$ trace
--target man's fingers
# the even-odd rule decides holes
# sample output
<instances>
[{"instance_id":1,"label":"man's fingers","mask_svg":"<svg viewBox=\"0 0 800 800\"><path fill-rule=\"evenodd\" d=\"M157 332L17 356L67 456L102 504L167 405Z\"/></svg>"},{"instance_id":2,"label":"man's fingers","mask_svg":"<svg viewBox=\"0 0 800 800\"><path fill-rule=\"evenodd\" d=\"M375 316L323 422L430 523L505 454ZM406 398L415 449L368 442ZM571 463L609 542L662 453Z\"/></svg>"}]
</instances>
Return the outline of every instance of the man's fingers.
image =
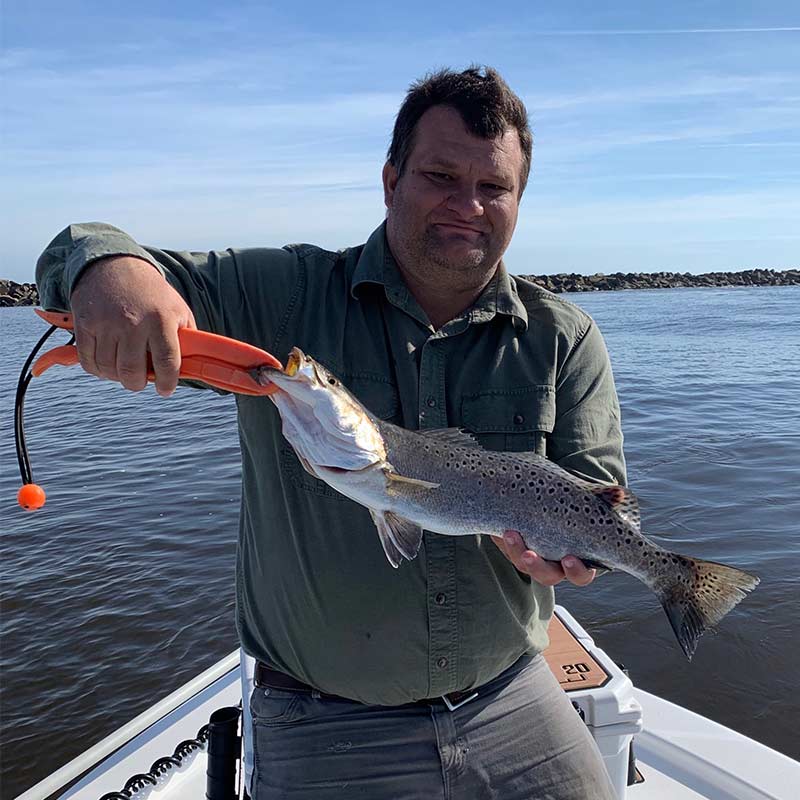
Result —
<instances>
[{"instance_id":1,"label":"man's fingers","mask_svg":"<svg viewBox=\"0 0 800 800\"><path fill-rule=\"evenodd\" d=\"M83 329L76 327L74 332L76 341L75 342L79 360L81 367L88 373L99 376L99 370L96 363L95 356L95 348L96 344L94 336Z\"/></svg>"},{"instance_id":2,"label":"man's fingers","mask_svg":"<svg viewBox=\"0 0 800 800\"><path fill-rule=\"evenodd\" d=\"M97 369L96 374L100 377L111 380L117 380L117 351L118 343L117 339L109 336L96 338L95 347L95 361Z\"/></svg>"},{"instance_id":3,"label":"man's fingers","mask_svg":"<svg viewBox=\"0 0 800 800\"><path fill-rule=\"evenodd\" d=\"M546 560L534 552L528 549L519 533L515 531L506 531L502 537L492 537L496 545L515 566L520 571L529 575L540 584L551 586L555 585L565 579L578 586L585 586L592 582L596 574L596 570L587 568L580 559L574 556L566 556L560 563Z\"/></svg>"},{"instance_id":4,"label":"man's fingers","mask_svg":"<svg viewBox=\"0 0 800 800\"><path fill-rule=\"evenodd\" d=\"M177 386L181 361L180 345L177 328L161 328L157 334L149 340L149 344L155 376L155 384L158 394L164 397L171 395ZM193 316L190 321L194 327Z\"/></svg>"},{"instance_id":5,"label":"man's fingers","mask_svg":"<svg viewBox=\"0 0 800 800\"><path fill-rule=\"evenodd\" d=\"M566 556L561 562L565 576L573 584L579 586L585 586L592 582L596 575L596 569L590 569L586 567L580 559L573 556Z\"/></svg>"},{"instance_id":6,"label":"man's fingers","mask_svg":"<svg viewBox=\"0 0 800 800\"><path fill-rule=\"evenodd\" d=\"M141 391L147 385L147 358L146 345L143 338L136 336L129 336L119 342L117 349L117 374L119 380L125 388L134 391Z\"/></svg>"},{"instance_id":7,"label":"man's fingers","mask_svg":"<svg viewBox=\"0 0 800 800\"><path fill-rule=\"evenodd\" d=\"M528 549L519 533L515 531L506 531L503 537L492 537L497 546L519 571L528 575L538 582L544 585L554 585L564 579L564 572L559 564L547 561Z\"/></svg>"},{"instance_id":8,"label":"man's fingers","mask_svg":"<svg viewBox=\"0 0 800 800\"><path fill-rule=\"evenodd\" d=\"M523 570L539 583L548 586L553 586L559 583L564 579L565 575L564 571L559 563L546 560L532 551L527 550L522 557Z\"/></svg>"}]
</instances>

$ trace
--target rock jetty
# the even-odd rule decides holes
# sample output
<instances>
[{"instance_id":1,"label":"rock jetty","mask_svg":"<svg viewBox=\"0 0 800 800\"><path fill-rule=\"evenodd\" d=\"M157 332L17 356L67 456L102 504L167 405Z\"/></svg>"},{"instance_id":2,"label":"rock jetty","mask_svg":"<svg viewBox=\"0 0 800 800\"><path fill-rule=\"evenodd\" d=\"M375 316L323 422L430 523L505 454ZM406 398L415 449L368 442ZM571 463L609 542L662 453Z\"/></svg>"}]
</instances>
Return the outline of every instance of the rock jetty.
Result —
<instances>
[{"instance_id":1,"label":"rock jetty","mask_svg":"<svg viewBox=\"0 0 800 800\"><path fill-rule=\"evenodd\" d=\"M628 289L662 289L692 287L767 286L800 284L800 269L778 271L770 269L754 269L735 272L715 272L700 274L666 272L644 273L622 273L585 275L560 273L553 275L527 275L523 277L555 293L568 292L604 291Z\"/></svg>"},{"instance_id":2,"label":"rock jetty","mask_svg":"<svg viewBox=\"0 0 800 800\"><path fill-rule=\"evenodd\" d=\"M0 307L39 305L38 292L35 284L29 283L18 283L8 280L0 279Z\"/></svg>"},{"instance_id":3,"label":"rock jetty","mask_svg":"<svg viewBox=\"0 0 800 800\"><path fill-rule=\"evenodd\" d=\"M666 272L644 273L622 273L585 275L572 273L562 273L551 275L527 275L521 276L555 293L570 292L603 291L630 289L659 289L695 287L759 286L800 285L800 269L778 271L770 269L753 269L736 272L715 272L700 274ZM39 301L35 284L14 282L0 279L0 307L37 305Z\"/></svg>"}]
</instances>

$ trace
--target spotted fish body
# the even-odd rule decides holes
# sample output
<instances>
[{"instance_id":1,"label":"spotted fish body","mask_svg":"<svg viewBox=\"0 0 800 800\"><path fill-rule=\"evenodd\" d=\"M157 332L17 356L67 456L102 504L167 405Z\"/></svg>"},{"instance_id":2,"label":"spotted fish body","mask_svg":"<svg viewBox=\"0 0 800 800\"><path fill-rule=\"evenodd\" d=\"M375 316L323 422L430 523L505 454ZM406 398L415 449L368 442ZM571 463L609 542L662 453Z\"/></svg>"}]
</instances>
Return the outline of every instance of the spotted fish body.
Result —
<instances>
[{"instance_id":1,"label":"spotted fish body","mask_svg":"<svg viewBox=\"0 0 800 800\"><path fill-rule=\"evenodd\" d=\"M447 535L503 534L507 529L519 531L527 547L554 562L568 555L578 556L592 566L625 571L647 584L660 599L684 652L690 659L703 630L714 625L759 583L757 578L735 568L672 553L641 534L638 501L628 489L617 485L599 485L582 480L535 453L507 453L484 450L468 433L457 429L414 432L374 418L325 368L295 348L285 372L264 368L258 378L274 382L282 391L269 395L281 414L284 432L307 471L370 510L388 560L394 567L417 556L424 530Z\"/></svg>"}]
</instances>

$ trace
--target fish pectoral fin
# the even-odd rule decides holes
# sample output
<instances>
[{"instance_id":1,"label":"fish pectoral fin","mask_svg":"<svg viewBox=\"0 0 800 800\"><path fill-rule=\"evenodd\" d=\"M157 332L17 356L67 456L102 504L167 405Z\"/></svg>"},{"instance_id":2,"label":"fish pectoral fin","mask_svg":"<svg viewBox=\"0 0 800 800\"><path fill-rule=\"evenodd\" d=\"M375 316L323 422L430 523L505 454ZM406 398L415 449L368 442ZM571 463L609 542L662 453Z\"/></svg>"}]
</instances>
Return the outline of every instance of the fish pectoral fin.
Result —
<instances>
[{"instance_id":1,"label":"fish pectoral fin","mask_svg":"<svg viewBox=\"0 0 800 800\"><path fill-rule=\"evenodd\" d=\"M422 529L415 523L390 511L384 512L369 508L370 513L377 529L381 543L387 558L394 568L398 568L403 559L412 560L417 556L422 540Z\"/></svg>"},{"instance_id":2,"label":"fish pectoral fin","mask_svg":"<svg viewBox=\"0 0 800 800\"><path fill-rule=\"evenodd\" d=\"M627 488L617 485L610 485L602 486L598 485L588 488L590 492L602 500L621 518L630 525L638 534L641 530L640 510L638 500L634 494Z\"/></svg>"},{"instance_id":3,"label":"fish pectoral fin","mask_svg":"<svg viewBox=\"0 0 800 800\"><path fill-rule=\"evenodd\" d=\"M438 488L440 484L401 475L389 469L385 469L384 472L388 482L399 482L404 483L421 488L430 489Z\"/></svg>"}]
</instances>

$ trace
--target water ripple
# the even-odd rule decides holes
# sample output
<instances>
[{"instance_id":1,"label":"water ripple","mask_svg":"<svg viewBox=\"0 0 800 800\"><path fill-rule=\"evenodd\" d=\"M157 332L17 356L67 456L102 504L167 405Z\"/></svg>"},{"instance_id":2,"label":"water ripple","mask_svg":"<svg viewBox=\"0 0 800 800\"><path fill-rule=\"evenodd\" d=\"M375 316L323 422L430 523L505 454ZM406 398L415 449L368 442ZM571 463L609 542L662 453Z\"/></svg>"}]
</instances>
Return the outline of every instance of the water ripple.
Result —
<instances>
[{"instance_id":1,"label":"water ripple","mask_svg":"<svg viewBox=\"0 0 800 800\"><path fill-rule=\"evenodd\" d=\"M0 415L7 421L0 439L0 518L2 522L1 649L2 783L12 797L233 649L233 577L241 476L233 400L183 387L167 402L148 391L136 396L71 369L54 369L32 384L26 407L26 424L36 480L48 490L48 504L36 514L22 514L13 502L18 488L11 421L15 373L42 328L29 309L0 310ZM644 529L674 549L740 566L761 575L763 585L723 623L717 635L705 637L691 666L683 661L656 599L643 585L625 575L605 575L590 589L560 588L558 594L617 660L625 662L638 684L798 757L794 720L800 711L793 680L798 651L797 599L800 594L800 344L797 330L798 286L742 290L705 289L582 294L572 298L592 314L604 332L612 358L622 406L630 482L642 501Z\"/></svg>"}]
</instances>

